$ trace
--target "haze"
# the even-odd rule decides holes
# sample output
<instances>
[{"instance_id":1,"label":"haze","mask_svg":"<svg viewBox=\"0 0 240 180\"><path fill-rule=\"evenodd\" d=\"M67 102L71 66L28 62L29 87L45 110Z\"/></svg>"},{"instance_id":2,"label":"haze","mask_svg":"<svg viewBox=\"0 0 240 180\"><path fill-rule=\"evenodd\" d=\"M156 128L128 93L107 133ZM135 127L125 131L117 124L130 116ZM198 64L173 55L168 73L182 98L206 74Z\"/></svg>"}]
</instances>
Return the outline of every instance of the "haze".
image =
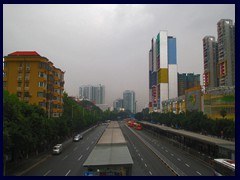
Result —
<instances>
[{"instance_id":1,"label":"haze","mask_svg":"<svg viewBox=\"0 0 240 180\"><path fill-rule=\"evenodd\" d=\"M78 96L79 86L87 84L96 85L100 84L105 85L105 101L109 106L113 106L113 101L118 98L122 98L123 90L134 90L136 94L137 106L137 111L141 111L147 104L149 95L148 88L148 55L150 48L151 39L156 36L160 30L167 30L169 36L174 36L177 40L177 52L178 72L183 73L191 73L200 74L202 82L203 64L203 55L202 40L205 35L214 35L217 39L217 22L221 19L231 19L235 22L235 4L177 5L158 4L154 5L138 4L130 5L105 5L88 5L84 4L74 5L58 5L54 4L40 5L35 5L21 4L17 5L9 4L3 4L3 56L7 55L15 51L36 51L42 56L46 57L53 62L55 66L65 71L65 90L69 95Z\"/></svg>"}]
</instances>

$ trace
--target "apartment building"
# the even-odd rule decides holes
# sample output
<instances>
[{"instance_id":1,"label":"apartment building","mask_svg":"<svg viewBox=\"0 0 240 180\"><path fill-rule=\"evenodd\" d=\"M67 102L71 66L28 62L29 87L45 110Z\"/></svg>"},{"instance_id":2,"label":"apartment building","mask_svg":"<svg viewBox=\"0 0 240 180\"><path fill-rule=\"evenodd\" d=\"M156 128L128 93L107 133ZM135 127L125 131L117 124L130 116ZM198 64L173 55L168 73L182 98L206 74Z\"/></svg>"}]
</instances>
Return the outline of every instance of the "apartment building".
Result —
<instances>
[{"instance_id":1,"label":"apartment building","mask_svg":"<svg viewBox=\"0 0 240 180\"><path fill-rule=\"evenodd\" d=\"M3 88L8 91L12 94L16 94L20 100L31 104L35 104L40 106L48 113L48 117L58 117L62 115L63 111L63 102L64 80L64 71L54 66L52 62L47 59L47 58L40 55L35 51L17 51L4 56L3 84Z\"/></svg>"}]
</instances>

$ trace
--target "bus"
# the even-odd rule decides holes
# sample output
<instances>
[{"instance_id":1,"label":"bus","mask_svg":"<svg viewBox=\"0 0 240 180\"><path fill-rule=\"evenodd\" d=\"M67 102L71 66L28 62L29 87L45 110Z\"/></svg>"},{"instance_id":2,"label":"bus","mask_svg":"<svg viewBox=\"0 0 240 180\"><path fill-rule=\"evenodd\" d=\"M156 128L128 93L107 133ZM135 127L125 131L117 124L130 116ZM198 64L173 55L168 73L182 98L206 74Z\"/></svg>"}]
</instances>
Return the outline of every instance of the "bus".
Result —
<instances>
[{"instance_id":1,"label":"bus","mask_svg":"<svg viewBox=\"0 0 240 180\"><path fill-rule=\"evenodd\" d=\"M235 176L235 161L230 159L214 159L213 161L214 175L217 176Z\"/></svg>"}]
</instances>

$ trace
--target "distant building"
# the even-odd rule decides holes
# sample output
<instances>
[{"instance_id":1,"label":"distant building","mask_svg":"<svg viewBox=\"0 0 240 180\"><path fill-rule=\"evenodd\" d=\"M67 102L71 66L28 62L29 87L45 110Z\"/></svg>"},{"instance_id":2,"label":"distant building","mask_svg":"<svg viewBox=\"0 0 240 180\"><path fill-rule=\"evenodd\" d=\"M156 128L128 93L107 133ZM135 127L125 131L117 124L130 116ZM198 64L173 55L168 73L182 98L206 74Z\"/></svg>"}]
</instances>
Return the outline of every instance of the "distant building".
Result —
<instances>
[{"instance_id":1,"label":"distant building","mask_svg":"<svg viewBox=\"0 0 240 180\"><path fill-rule=\"evenodd\" d=\"M100 84L98 86L86 85L82 85L79 89L79 95L80 99L83 99L88 100L94 103L95 104L104 104L105 102L105 86L104 86Z\"/></svg>"},{"instance_id":2,"label":"distant building","mask_svg":"<svg viewBox=\"0 0 240 180\"><path fill-rule=\"evenodd\" d=\"M121 98L117 99L113 102L113 108L117 110L118 111L120 111L124 109L123 103L123 99L119 99Z\"/></svg>"},{"instance_id":3,"label":"distant building","mask_svg":"<svg viewBox=\"0 0 240 180\"><path fill-rule=\"evenodd\" d=\"M130 112L135 114L136 112L136 107L135 92L133 91L127 90L123 92L123 107L125 110L129 110Z\"/></svg>"},{"instance_id":4,"label":"distant building","mask_svg":"<svg viewBox=\"0 0 240 180\"><path fill-rule=\"evenodd\" d=\"M47 58L40 55L34 51L18 51L9 54L4 57L3 88L8 91L12 94L16 94L20 100L31 104L35 104L40 106L47 112L49 117L58 117L62 115L63 111L63 102L64 80L64 72L60 69L54 66L52 62L47 59Z\"/></svg>"},{"instance_id":5,"label":"distant building","mask_svg":"<svg viewBox=\"0 0 240 180\"><path fill-rule=\"evenodd\" d=\"M180 96L185 95L185 91L188 89L193 88L199 86L200 86L200 74L193 75L195 74L193 73L181 73L183 74L178 73L178 96Z\"/></svg>"},{"instance_id":6,"label":"distant building","mask_svg":"<svg viewBox=\"0 0 240 180\"><path fill-rule=\"evenodd\" d=\"M162 112L162 103L160 102L167 100L171 98L177 97L178 93L177 78L177 67L176 44L176 38L169 36L167 31L160 31L157 36L157 38L153 38L151 42L151 48L149 52L149 111L151 112L155 111Z\"/></svg>"}]
</instances>

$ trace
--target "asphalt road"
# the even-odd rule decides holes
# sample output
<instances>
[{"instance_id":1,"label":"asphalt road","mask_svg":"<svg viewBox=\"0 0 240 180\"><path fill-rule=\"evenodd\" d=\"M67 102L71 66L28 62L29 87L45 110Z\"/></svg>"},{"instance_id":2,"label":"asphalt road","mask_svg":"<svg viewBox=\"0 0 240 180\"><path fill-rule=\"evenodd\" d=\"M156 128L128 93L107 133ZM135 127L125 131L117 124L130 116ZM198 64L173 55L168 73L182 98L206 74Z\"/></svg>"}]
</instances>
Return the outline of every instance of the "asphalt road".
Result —
<instances>
[{"instance_id":1,"label":"asphalt road","mask_svg":"<svg viewBox=\"0 0 240 180\"><path fill-rule=\"evenodd\" d=\"M162 155L170 162L179 169L187 176L209 176L213 175L212 170L207 164L196 159L185 152L175 147L165 139L157 138L151 134L144 130L139 131L128 127L121 121L120 126L124 135L134 163L132 169L132 176L174 176L176 175L156 154L160 153ZM50 154L45 158L30 167L21 174L23 176L83 176L88 169L82 166L85 161L106 128L106 125L100 125L83 135L83 139L78 142L72 142L71 140L67 143L63 143L63 152L59 155L54 155Z\"/></svg>"}]
</instances>

